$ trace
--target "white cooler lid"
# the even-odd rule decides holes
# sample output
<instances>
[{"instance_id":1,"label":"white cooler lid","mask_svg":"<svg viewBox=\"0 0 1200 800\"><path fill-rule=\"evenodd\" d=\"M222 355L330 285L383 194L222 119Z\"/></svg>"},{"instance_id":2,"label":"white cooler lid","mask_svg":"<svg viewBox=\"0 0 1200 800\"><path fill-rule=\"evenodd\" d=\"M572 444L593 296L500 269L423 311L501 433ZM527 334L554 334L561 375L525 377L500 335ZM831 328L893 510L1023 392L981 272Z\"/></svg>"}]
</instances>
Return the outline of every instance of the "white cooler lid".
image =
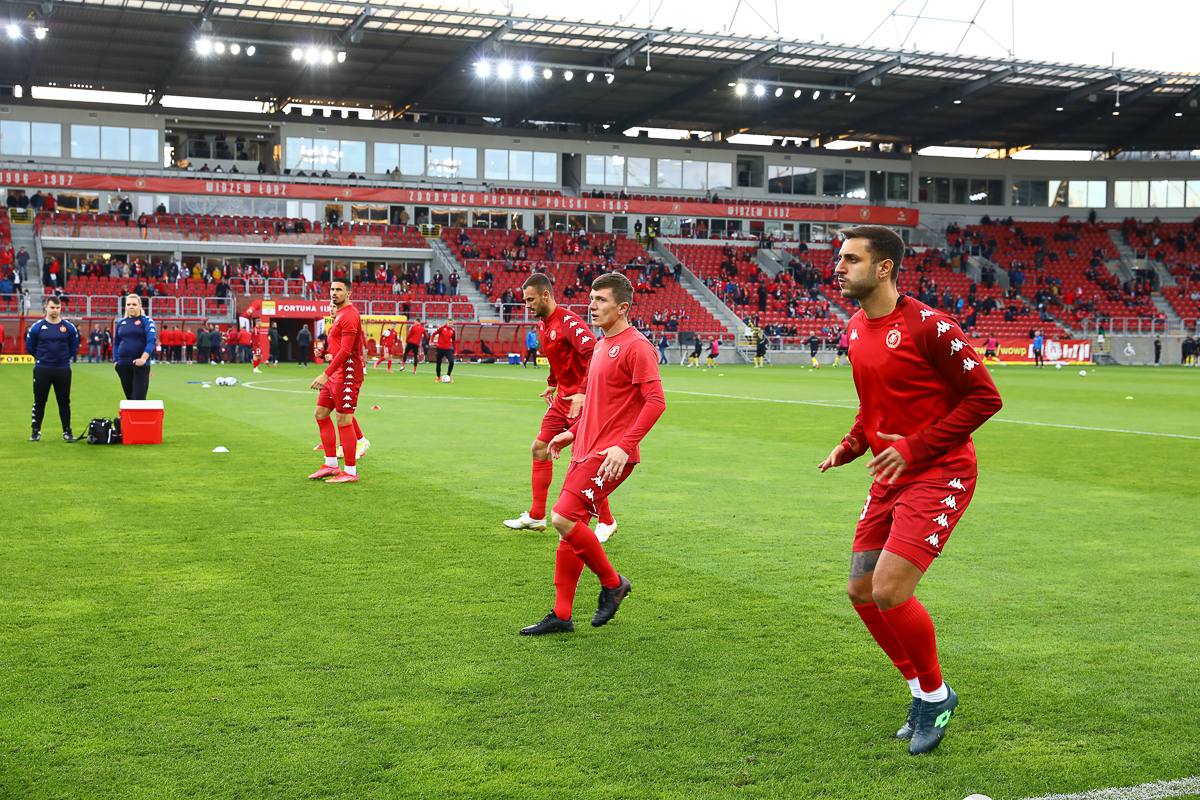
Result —
<instances>
[{"instance_id":1,"label":"white cooler lid","mask_svg":"<svg viewBox=\"0 0 1200 800\"><path fill-rule=\"evenodd\" d=\"M163 410L164 406L162 400L143 400L139 401L125 400L120 402L120 410Z\"/></svg>"}]
</instances>

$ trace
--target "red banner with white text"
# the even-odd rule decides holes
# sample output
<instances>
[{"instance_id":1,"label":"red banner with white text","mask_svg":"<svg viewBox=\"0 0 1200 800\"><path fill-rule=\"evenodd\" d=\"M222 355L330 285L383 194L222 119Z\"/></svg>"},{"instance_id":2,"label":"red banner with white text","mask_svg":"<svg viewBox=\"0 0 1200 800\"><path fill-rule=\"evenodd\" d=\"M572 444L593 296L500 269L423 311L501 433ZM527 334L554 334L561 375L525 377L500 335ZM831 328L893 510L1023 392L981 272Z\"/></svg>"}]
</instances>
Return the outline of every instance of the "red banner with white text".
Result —
<instances>
[{"instance_id":1,"label":"red banner with white text","mask_svg":"<svg viewBox=\"0 0 1200 800\"><path fill-rule=\"evenodd\" d=\"M639 214L669 216L744 219L756 221L798 221L916 226L920 220L917 209L860 205L844 205L827 208L778 207L739 199L709 203L700 198L688 202L636 199L623 200L595 198L505 194L469 191L438 191L425 189L383 188L347 185L292 183L266 179L241 180L235 175L206 174L202 177L146 177L9 170L0 170L0 186L55 192L65 190L96 190L206 196L235 196L372 203L401 203L502 210L525 210L551 212Z\"/></svg>"},{"instance_id":2,"label":"red banner with white text","mask_svg":"<svg viewBox=\"0 0 1200 800\"><path fill-rule=\"evenodd\" d=\"M1045 339L1043 350L1043 357L1046 362L1053 363L1058 362L1070 364L1092 363L1091 341L1086 339L1078 340L1063 340ZM1033 339L999 339L999 347L996 355L1001 364L1034 364ZM971 339L971 345L982 356L985 352L985 339Z\"/></svg>"}]
</instances>

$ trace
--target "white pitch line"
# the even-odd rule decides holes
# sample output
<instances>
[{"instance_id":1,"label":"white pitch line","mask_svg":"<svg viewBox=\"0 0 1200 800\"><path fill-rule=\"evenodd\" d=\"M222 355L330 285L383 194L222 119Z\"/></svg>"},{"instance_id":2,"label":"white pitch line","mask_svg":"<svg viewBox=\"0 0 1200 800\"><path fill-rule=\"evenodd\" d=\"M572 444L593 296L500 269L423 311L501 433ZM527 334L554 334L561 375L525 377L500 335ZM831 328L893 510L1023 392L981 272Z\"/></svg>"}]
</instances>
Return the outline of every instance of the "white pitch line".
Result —
<instances>
[{"instance_id":1,"label":"white pitch line","mask_svg":"<svg viewBox=\"0 0 1200 800\"><path fill-rule=\"evenodd\" d=\"M1107 788L1078 793L1048 795L1035 798L1025 798L1025 800L1159 800L1200 793L1200 778L1196 776L1172 781L1160 781L1128 787Z\"/></svg>"},{"instance_id":2,"label":"white pitch line","mask_svg":"<svg viewBox=\"0 0 1200 800\"><path fill-rule=\"evenodd\" d=\"M1091 431L1120 433L1195 440L1200 440L1200 436L1168 433L1096 427L1027 421L993 418L989 421L1026 425Z\"/></svg>"},{"instance_id":3,"label":"white pitch line","mask_svg":"<svg viewBox=\"0 0 1200 800\"><path fill-rule=\"evenodd\" d=\"M498 400L502 398L490 398L441 395L396 395L360 393L362 397L393 399L405 399L424 400L428 399L477 401L482 400ZM239 385L255 390L285 393L307 394L311 395L315 390L308 389L304 390L293 390L267 387L257 384L276 382L289 382L302 379L282 379L271 381L244 382Z\"/></svg>"}]
</instances>

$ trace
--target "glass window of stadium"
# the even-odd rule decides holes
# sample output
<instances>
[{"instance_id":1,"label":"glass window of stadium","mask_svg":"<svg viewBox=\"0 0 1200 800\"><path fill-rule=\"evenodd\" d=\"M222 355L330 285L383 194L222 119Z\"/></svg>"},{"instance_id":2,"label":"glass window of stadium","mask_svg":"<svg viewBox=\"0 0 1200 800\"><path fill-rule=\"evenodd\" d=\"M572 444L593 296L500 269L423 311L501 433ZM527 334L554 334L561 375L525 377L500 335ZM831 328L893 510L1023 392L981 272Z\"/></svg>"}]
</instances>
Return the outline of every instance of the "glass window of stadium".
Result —
<instances>
[{"instance_id":1,"label":"glass window of stadium","mask_svg":"<svg viewBox=\"0 0 1200 800\"><path fill-rule=\"evenodd\" d=\"M543 231L546 227L546 214L534 214L533 219L534 231Z\"/></svg>"},{"instance_id":2,"label":"glass window of stadium","mask_svg":"<svg viewBox=\"0 0 1200 800\"><path fill-rule=\"evenodd\" d=\"M425 167L425 147L421 145L401 144L399 158L399 167L402 175L422 175Z\"/></svg>"},{"instance_id":3,"label":"glass window of stadium","mask_svg":"<svg viewBox=\"0 0 1200 800\"><path fill-rule=\"evenodd\" d=\"M558 183L557 154L546 152L534 152L534 171L533 178L534 182L549 183ZM474 177L473 171L470 177Z\"/></svg>"},{"instance_id":4,"label":"glass window of stadium","mask_svg":"<svg viewBox=\"0 0 1200 800\"><path fill-rule=\"evenodd\" d=\"M529 151L510 150L509 153L509 164L508 179L512 181L532 182L533 178L533 153Z\"/></svg>"},{"instance_id":5,"label":"glass window of stadium","mask_svg":"<svg viewBox=\"0 0 1200 800\"><path fill-rule=\"evenodd\" d=\"M30 123L23 121L0 120L0 154L4 155L25 156L31 155L31 137Z\"/></svg>"},{"instance_id":6,"label":"glass window of stadium","mask_svg":"<svg viewBox=\"0 0 1200 800\"><path fill-rule=\"evenodd\" d=\"M388 221L388 205L351 204L351 221L365 223L375 223L386 224Z\"/></svg>"},{"instance_id":7,"label":"glass window of stadium","mask_svg":"<svg viewBox=\"0 0 1200 800\"><path fill-rule=\"evenodd\" d=\"M515 230L519 229L523 229L524 224L522 212L513 212L510 217L511 221L511 228Z\"/></svg>"},{"instance_id":8,"label":"glass window of stadium","mask_svg":"<svg viewBox=\"0 0 1200 800\"><path fill-rule=\"evenodd\" d=\"M570 230L586 230L587 223L587 219L586 215L578 214L570 214L568 217L568 225Z\"/></svg>"},{"instance_id":9,"label":"glass window of stadium","mask_svg":"<svg viewBox=\"0 0 1200 800\"><path fill-rule=\"evenodd\" d=\"M373 172L380 174L389 173L399 165L399 144L376 142L373 148L374 157L373 166Z\"/></svg>"},{"instance_id":10,"label":"glass window of stadium","mask_svg":"<svg viewBox=\"0 0 1200 800\"><path fill-rule=\"evenodd\" d=\"M709 229L710 235L714 238L720 238L725 235L727 227L725 219L712 219L709 223Z\"/></svg>"},{"instance_id":11,"label":"glass window of stadium","mask_svg":"<svg viewBox=\"0 0 1200 800\"><path fill-rule=\"evenodd\" d=\"M340 144L341 156L339 167L340 171L358 173L366 172L366 141L356 141L342 140Z\"/></svg>"},{"instance_id":12,"label":"glass window of stadium","mask_svg":"<svg viewBox=\"0 0 1200 800\"><path fill-rule=\"evenodd\" d=\"M910 195L909 184L909 175L906 173L897 173L889 172L887 175L887 192L886 199L891 200L901 200L905 201L909 200ZM998 204L1003 204L1003 196L1001 191Z\"/></svg>"},{"instance_id":13,"label":"glass window of stadium","mask_svg":"<svg viewBox=\"0 0 1200 800\"><path fill-rule=\"evenodd\" d=\"M678 189L682 187L682 177L683 163L680 159L656 159L656 187L664 189Z\"/></svg>"},{"instance_id":14,"label":"glass window of stadium","mask_svg":"<svg viewBox=\"0 0 1200 800\"><path fill-rule=\"evenodd\" d=\"M509 164L508 151L504 150L485 149L484 160L484 178L487 180L508 180L508 174Z\"/></svg>"},{"instance_id":15,"label":"glass window of stadium","mask_svg":"<svg viewBox=\"0 0 1200 800\"><path fill-rule=\"evenodd\" d=\"M563 232L567 230L567 215L563 213L558 214L552 213L548 215L549 217L549 226L552 231L559 232Z\"/></svg>"},{"instance_id":16,"label":"glass window of stadium","mask_svg":"<svg viewBox=\"0 0 1200 800\"><path fill-rule=\"evenodd\" d=\"M76 159L98 160L100 156L100 127L88 125L71 125L71 158Z\"/></svg>"},{"instance_id":17,"label":"glass window of stadium","mask_svg":"<svg viewBox=\"0 0 1200 800\"><path fill-rule=\"evenodd\" d=\"M625 232L629 229L628 218L627 216L620 215L612 217L612 232Z\"/></svg>"},{"instance_id":18,"label":"glass window of stadium","mask_svg":"<svg viewBox=\"0 0 1200 800\"><path fill-rule=\"evenodd\" d=\"M650 177L650 158L644 158L632 157L626 159L626 165L627 185L631 187L647 188L651 186Z\"/></svg>"},{"instance_id":19,"label":"glass window of stadium","mask_svg":"<svg viewBox=\"0 0 1200 800\"><path fill-rule=\"evenodd\" d=\"M465 209L455 209L450 211L450 225L453 227L469 227L469 211Z\"/></svg>"},{"instance_id":20,"label":"glass window of stadium","mask_svg":"<svg viewBox=\"0 0 1200 800\"><path fill-rule=\"evenodd\" d=\"M823 196L842 196L844 189L844 170L836 170L826 169L823 174L822 189Z\"/></svg>"},{"instance_id":21,"label":"glass window of stadium","mask_svg":"<svg viewBox=\"0 0 1200 800\"><path fill-rule=\"evenodd\" d=\"M708 162L708 183L707 188L713 191L729 190L733 188L733 164L724 162Z\"/></svg>"},{"instance_id":22,"label":"glass window of stadium","mask_svg":"<svg viewBox=\"0 0 1200 800\"><path fill-rule=\"evenodd\" d=\"M685 160L682 165L682 188L686 190L707 190L708 176L708 162Z\"/></svg>"},{"instance_id":23,"label":"glass window of stadium","mask_svg":"<svg viewBox=\"0 0 1200 800\"><path fill-rule=\"evenodd\" d=\"M768 166L768 192L782 194L815 195L817 191L817 169L812 167Z\"/></svg>"},{"instance_id":24,"label":"glass window of stadium","mask_svg":"<svg viewBox=\"0 0 1200 800\"><path fill-rule=\"evenodd\" d=\"M450 213L448 209L439 209L435 208L430 211L430 220L431 224L449 227L450 223ZM478 219L478 211L476 216Z\"/></svg>"},{"instance_id":25,"label":"glass window of stadium","mask_svg":"<svg viewBox=\"0 0 1200 800\"><path fill-rule=\"evenodd\" d=\"M82 213L98 213L100 206L100 198L98 193L94 194L77 192L59 192L56 196L58 210Z\"/></svg>"},{"instance_id":26,"label":"glass window of stadium","mask_svg":"<svg viewBox=\"0 0 1200 800\"><path fill-rule=\"evenodd\" d=\"M124 161L129 161L129 128L101 126L101 160Z\"/></svg>"},{"instance_id":27,"label":"glass window of stadium","mask_svg":"<svg viewBox=\"0 0 1200 800\"><path fill-rule=\"evenodd\" d=\"M587 214L587 232L606 232L606 216L603 214Z\"/></svg>"}]
</instances>

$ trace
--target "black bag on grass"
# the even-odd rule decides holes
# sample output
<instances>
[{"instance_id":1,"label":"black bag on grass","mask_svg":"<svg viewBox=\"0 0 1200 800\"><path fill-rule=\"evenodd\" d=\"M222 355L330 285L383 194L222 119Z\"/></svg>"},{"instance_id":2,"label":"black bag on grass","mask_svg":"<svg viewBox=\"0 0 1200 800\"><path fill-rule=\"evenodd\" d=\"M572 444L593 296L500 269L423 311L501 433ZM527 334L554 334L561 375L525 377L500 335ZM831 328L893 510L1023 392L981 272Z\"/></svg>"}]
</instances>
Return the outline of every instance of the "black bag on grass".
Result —
<instances>
[{"instance_id":1,"label":"black bag on grass","mask_svg":"<svg viewBox=\"0 0 1200 800\"><path fill-rule=\"evenodd\" d=\"M121 444L120 418L116 418L112 420L101 418L95 418L89 423L87 440L88 444Z\"/></svg>"}]
</instances>

